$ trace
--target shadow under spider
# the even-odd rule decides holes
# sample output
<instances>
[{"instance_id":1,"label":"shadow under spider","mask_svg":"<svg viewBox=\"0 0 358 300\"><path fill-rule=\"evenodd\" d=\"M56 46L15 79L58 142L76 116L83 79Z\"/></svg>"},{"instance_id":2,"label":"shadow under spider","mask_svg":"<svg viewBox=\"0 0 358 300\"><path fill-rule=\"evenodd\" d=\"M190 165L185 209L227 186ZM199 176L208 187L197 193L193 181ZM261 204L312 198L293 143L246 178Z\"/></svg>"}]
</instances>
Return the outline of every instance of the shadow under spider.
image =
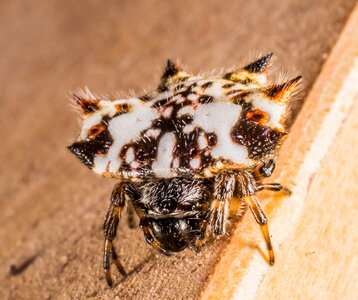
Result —
<instances>
[{"instance_id":1,"label":"shadow under spider","mask_svg":"<svg viewBox=\"0 0 358 300\"><path fill-rule=\"evenodd\" d=\"M126 277L122 278L115 286L117 286L125 281L131 276L135 274L140 272L144 267L147 263L149 263L154 257L155 259L156 253L153 252L145 259L136 266L130 271L128 272Z\"/></svg>"}]
</instances>

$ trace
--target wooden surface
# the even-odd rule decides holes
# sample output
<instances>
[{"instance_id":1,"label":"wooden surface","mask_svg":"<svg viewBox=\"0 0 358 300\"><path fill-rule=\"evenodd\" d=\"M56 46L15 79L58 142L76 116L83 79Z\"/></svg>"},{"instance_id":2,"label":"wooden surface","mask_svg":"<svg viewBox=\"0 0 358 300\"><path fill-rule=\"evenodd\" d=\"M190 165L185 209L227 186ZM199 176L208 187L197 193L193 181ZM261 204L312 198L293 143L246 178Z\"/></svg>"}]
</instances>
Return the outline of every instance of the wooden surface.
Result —
<instances>
[{"instance_id":1,"label":"wooden surface","mask_svg":"<svg viewBox=\"0 0 358 300\"><path fill-rule=\"evenodd\" d=\"M261 284L255 299L259 300L270 299L356 299L358 295L358 261L357 257L358 241L358 184L358 161L355 156L358 152L358 97L356 97L355 102L330 150L322 161L320 167L312 180L299 223L298 227L292 231L280 249L278 261L274 268L270 270Z\"/></svg>"},{"instance_id":2,"label":"wooden surface","mask_svg":"<svg viewBox=\"0 0 358 300\"><path fill-rule=\"evenodd\" d=\"M280 260L272 271L268 273L261 285L255 298L259 300L268 299L332 299L358 299L358 217L358 117L358 5L332 55L316 86L308 99L315 99L315 92L321 91L320 98L327 100L332 97L341 97L342 103L340 108L327 123L333 125L328 127L331 132L334 123L344 118L328 152L324 157L310 182L301 217L298 226L292 231L280 250ZM335 94L335 87L339 90L339 94ZM326 80L332 84L325 85ZM329 73L333 73L329 80Z\"/></svg>"},{"instance_id":3,"label":"wooden surface","mask_svg":"<svg viewBox=\"0 0 358 300\"><path fill-rule=\"evenodd\" d=\"M130 275L126 280L116 278L118 284L112 291L106 288L101 268L102 233L101 228L113 181L100 178L87 170L64 149L74 137L78 129L74 114L69 107L68 91L87 85L96 92L110 94L131 89L136 92L155 87L166 58L180 59L196 71L206 71L236 64L253 52L274 52L279 58L277 64L289 70L294 70L304 75L308 91L335 41L355 1L323 1L319 3L308 1L227 1L223 4L218 1L195 2L189 1L143 1L132 5L130 1L43 1L39 2L5 1L0 4L0 42L2 53L0 60L1 109L0 114L0 161L0 299L153 299L196 299L227 242L222 240L207 246L199 255L187 250L171 258L159 256L146 245L139 230L130 230L122 221L118 243L119 253ZM259 233L251 235L255 245L246 251L256 252L255 247ZM17 276L10 276L10 267L13 263L17 272ZM248 221L253 222L248 215L243 222L243 228ZM297 101L295 107L299 108L301 102Z\"/></svg>"},{"instance_id":4,"label":"wooden surface","mask_svg":"<svg viewBox=\"0 0 358 300\"><path fill-rule=\"evenodd\" d=\"M281 150L281 156L275 177L270 178L282 183L292 191L291 197L266 194L266 200L270 200L264 208L269 217L270 231L273 237L275 250L279 252L280 245L284 244L285 255L279 256L275 268L269 268L264 254L265 246L261 241L259 251L253 252L246 249L257 247L258 241L254 242L250 234L255 231L250 224L244 222L232 235L231 240L221 257L202 294L202 299L254 299L259 289L259 299L284 299L349 299L357 296L356 275L357 266L355 257L358 241L356 228L358 224L354 217L358 209L357 196L358 161L355 156L357 149L357 124L355 112L358 108L358 5L328 59L291 130L290 134ZM311 265L306 257L317 252L321 258L311 258ZM265 273L269 274L261 288L261 282ZM298 281L302 284L302 289L297 289ZM345 122L350 115L350 122ZM332 152L326 153L332 148Z\"/></svg>"}]
</instances>

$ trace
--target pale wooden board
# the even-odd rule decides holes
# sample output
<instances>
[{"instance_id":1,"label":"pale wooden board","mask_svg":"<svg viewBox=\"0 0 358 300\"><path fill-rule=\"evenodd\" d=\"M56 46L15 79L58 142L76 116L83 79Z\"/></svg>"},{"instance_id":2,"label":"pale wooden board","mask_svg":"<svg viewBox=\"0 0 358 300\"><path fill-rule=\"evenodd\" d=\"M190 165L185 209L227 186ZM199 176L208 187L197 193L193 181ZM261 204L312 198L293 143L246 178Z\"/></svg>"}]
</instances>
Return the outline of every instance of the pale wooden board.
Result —
<instances>
[{"instance_id":1,"label":"pale wooden board","mask_svg":"<svg viewBox=\"0 0 358 300\"><path fill-rule=\"evenodd\" d=\"M357 221L353 219L357 211L357 193L358 161L356 157L357 149L357 121L356 114L358 107L358 6L354 12L308 97L304 106L281 151L280 167L274 178L289 187L293 192L291 197L270 196L266 193L265 209L269 216L271 233L273 237L275 250L278 255L277 266L271 269L265 261L265 247L262 242L258 243L253 236L259 236L258 229L253 227L252 218L246 218L237 229L202 293L202 299L254 299L264 274L270 274L260 291L258 299L279 299L352 299L357 296L356 276L357 264ZM344 124L349 113L350 117L349 122ZM251 251L259 245L260 251ZM327 154L331 146L335 147ZM301 292L300 285L305 286Z\"/></svg>"},{"instance_id":2,"label":"pale wooden board","mask_svg":"<svg viewBox=\"0 0 358 300\"><path fill-rule=\"evenodd\" d=\"M273 299L313 299L317 300L354 299L358 298L358 185L358 161L357 157L358 149L358 98L355 98L355 102L330 150L324 158L311 183L299 223L296 229L292 231L281 247L278 261L274 268L270 270L261 285L255 298L256 300Z\"/></svg>"}]
</instances>

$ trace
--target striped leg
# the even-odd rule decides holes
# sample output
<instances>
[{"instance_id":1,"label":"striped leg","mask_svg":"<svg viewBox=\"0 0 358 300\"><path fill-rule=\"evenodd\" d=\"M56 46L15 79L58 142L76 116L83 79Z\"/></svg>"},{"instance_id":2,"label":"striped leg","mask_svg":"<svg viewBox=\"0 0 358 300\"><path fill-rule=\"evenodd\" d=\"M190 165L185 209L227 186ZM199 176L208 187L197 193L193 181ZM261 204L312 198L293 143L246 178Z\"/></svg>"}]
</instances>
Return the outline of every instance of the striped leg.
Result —
<instances>
[{"instance_id":1,"label":"striped leg","mask_svg":"<svg viewBox=\"0 0 358 300\"><path fill-rule=\"evenodd\" d=\"M272 246L269 232L268 228L267 219L255 196L251 195L244 198L253 214L256 221L260 226L264 237L269 254L269 260L271 265L273 265L275 261L274 252Z\"/></svg>"},{"instance_id":2,"label":"striped leg","mask_svg":"<svg viewBox=\"0 0 358 300\"><path fill-rule=\"evenodd\" d=\"M112 259L118 270L123 276L127 275L118 257L113 244L113 240L115 239L120 218L121 213L125 204L125 185L122 183L118 183L115 187L112 193L111 198L111 203L106 215L105 220L103 227L105 240L104 242L103 261L103 266L107 283L111 287L113 286L113 282L111 277L110 268L110 259Z\"/></svg>"},{"instance_id":3,"label":"striped leg","mask_svg":"<svg viewBox=\"0 0 358 300\"><path fill-rule=\"evenodd\" d=\"M291 192L287 187L283 186L279 183L263 183L257 186L257 191L268 190L272 191L276 191L278 192L280 191L284 191L290 195L291 193Z\"/></svg>"},{"instance_id":4,"label":"striped leg","mask_svg":"<svg viewBox=\"0 0 358 300\"><path fill-rule=\"evenodd\" d=\"M235 188L235 176L232 174L220 174L215 177L214 190L214 198L211 204L210 210L209 223L208 229L215 235L222 235L226 233L226 227L227 221L229 217L229 211L230 201L233 195Z\"/></svg>"}]
</instances>

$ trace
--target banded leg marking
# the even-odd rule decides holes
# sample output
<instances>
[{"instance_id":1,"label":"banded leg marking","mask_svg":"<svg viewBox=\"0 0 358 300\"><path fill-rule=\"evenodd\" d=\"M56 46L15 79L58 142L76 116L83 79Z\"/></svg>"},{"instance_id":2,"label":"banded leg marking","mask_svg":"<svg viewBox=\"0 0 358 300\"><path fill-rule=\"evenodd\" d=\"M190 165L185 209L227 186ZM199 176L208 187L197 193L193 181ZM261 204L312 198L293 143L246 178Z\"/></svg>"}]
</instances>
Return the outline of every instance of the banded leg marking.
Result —
<instances>
[{"instance_id":1,"label":"banded leg marking","mask_svg":"<svg viewBox=\"0 0 358 300\"><path fill-rule=\"evenodd\" d=\"M269 232L268 227L267 217L266 216L259 204L255 196L253 195L249 195L251 196L246 196L245 199L257 223L260 225L263 236L265 240L266 244L269 254L269 261L272 266L275 262L275 258Z\"/></svg>"},{"instance_id":2,"label":"banded leg marking","mask_svg":"<svg viewBox=\"0 0 358 300\"><path fill-rule=\"evenodd\" d=\"M222 235L226 233L226 226L229 215L229 209L230 201L233 195L235 188L235 176L232 174L223 174L219 175L215 178L214 189L214 199L211 204L210 210L209 225L210 230L216 235Z\"/></svg>"},{"instance_id":3,"label":"banded leg marking","mask_svg":"<svg viewBox=\"0 0 358 300\"><path fill-rule=\"evenodd\" d=\"M105 240L104 242L103 261L103 267L107 284L111 287L113 286L113 282L111 277L110 266L111 257L118 270L123 276L127 275L119 259L114 247L113 242L116 236L121 213L125 204L124 184L118 183L115 187L112 193L111 198L111 203L107 212L104 223L103 228Z\"/></svg>"},{"instance_id":4,"label":"banded leg marking","mask_svg":"<svg viewBox=\"0 0 358 300\"><path fill-rule=\"evenodd\" d=\"M263 183L257 186L257 191L268 190L277 192L282 191L283 191L289 194L290 196L291 192L288 188L284 186L279 183Z\"/></svg>"}]
</instances>

